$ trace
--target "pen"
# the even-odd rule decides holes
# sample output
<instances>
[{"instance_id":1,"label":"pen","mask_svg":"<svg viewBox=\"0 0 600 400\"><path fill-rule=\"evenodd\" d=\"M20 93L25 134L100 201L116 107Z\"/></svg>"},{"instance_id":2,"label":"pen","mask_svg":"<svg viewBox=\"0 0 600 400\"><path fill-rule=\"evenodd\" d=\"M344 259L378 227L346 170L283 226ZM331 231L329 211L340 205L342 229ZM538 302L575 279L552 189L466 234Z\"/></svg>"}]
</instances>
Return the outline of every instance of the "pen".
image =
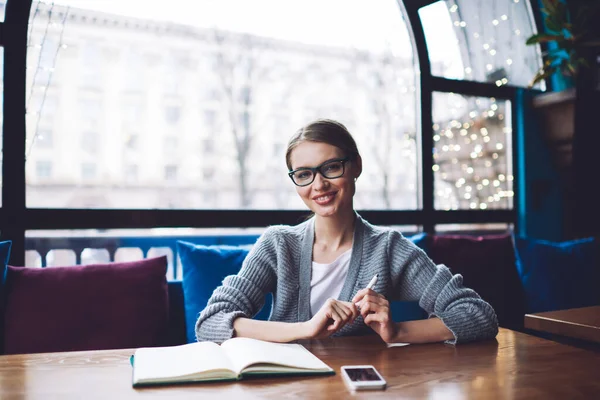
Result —
<instances>
[{"instance_id":1,"label":"pen","mask_svg":"<svg viewBox=\"0 0 600 400\"><path fill-rule=\"evenodd\" d=\"M366 287L366 289L373 289L376 283L378 278L378 274L375 274L371 280ZM355 305L360 308L359 303L360 305L360 302L356 302Z\"/></svg>"},{"instance_id":2,"label":"pen","mask_svg":"<svg viewBox=\"0 0 600 400\"><path fill-rule=\"evenodd\" d=\"M377 281L378 277L378 274L375 274L371 280L368 284L366 288L367 289L372 289L375 285Z\"/></svg>"}]
</instances>

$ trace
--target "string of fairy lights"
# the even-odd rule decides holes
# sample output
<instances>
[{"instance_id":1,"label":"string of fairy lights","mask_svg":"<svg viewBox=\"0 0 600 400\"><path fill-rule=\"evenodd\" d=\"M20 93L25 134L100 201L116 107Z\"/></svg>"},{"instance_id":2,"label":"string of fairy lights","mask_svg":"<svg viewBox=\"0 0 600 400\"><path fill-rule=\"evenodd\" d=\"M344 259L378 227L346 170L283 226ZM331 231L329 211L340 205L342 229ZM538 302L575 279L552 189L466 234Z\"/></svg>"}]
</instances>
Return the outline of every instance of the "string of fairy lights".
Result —
<instances>
[{"instance_id":1,"label":"string of fairy lights","mask_svg":"<svg viewBox=\"0 0 600 400\"><path fill-rule=\"evenodd\" d=\"M434 161L433 170L436 176L436 206L447 210L463 208L475 209L504 208L510 206L514 193L512 189L513 176L510 172L509 149L505 142L511 131L505 113L507 102L484 98L469 98L466 102L469 113L444 122L438 122L433 125L434 135ZM460 95L435 93L434 108L436 104L435 97L450 96L444 103L463 102L467 99Z\"/></svg>"},{"instance_id":2,"label":"string of fairy lights","mask_svg":"<svg viewBox=\"0 0 600 400\"><path fill-rule=\"evenodd\" d=\"M39 127L47 97L48 89L51 85L59 52L68 46L63 41L66 20L69 14L70 7L66 7L60 22L53 22L54 1L49 1L41 0L36 3L35 10L32 17L29 22L29 32L27 42L28 48L35 47L38 52L37 62L33 65L27 65L27 69L34 69L31 86L26 101L26 115L34 117L34 123L31 138L26 138L26 150L25 159L29 158L32 150L37 140L44 140L44 138L40 133ZM48 65L42 65L43 49L47 42L49 35L57 36L50 31L54 29L58 29L58 43ZM33 28L41 11L47 13L46 25L39 43L32 44ZM41 85L36 85L39 72L43 72L47 74L47 80ZM39 94L41 97L39 103L39 107L35 108L32 105L32 100Z\"/></svg>"},{"instance_id":3,"label":"string of fairy lights","mask_svg":"<svg viewBox=\"0 0 600 400\"><path fill-rule=\"evenodd\" d=\"M511 157L511 139L510 102L498 101L494 98L478 98L437 92L434 96L434 117L442 115L433 126L434 136L434 162L436 209L490 209L511 207L514 196ZM464 79L490 82L499 87L507 84L524 85L527 71L533 76L540 63L539 49L524 46L525 37L532 32L533 28L527 19L527 3L520 0L487 1L445 0L456 35L462 39L465 53L462 58ZM449 107L450 115L446 111L441 107Z\"/></svg>"},{"instance_id":4,"label":"string of fairy lights","mask_svg":"<svg viewBox=\"0 0 600 400\"><path fill-rule=\"evenodd\" d=\"M493 82L498 87L509 84L526 86L534 75L541 65L541 51L539 46L525 46L525 38L534 32L534 27L529 17L530 13L527 2L519 0L493 0L484 2L469 0L447 0L446 2L456 35L462 38L462 46L468 53L468 57L463 57L465 77L470 80ZM543 83L537 86L544 89Z\"/></svg>"}]
</instances>

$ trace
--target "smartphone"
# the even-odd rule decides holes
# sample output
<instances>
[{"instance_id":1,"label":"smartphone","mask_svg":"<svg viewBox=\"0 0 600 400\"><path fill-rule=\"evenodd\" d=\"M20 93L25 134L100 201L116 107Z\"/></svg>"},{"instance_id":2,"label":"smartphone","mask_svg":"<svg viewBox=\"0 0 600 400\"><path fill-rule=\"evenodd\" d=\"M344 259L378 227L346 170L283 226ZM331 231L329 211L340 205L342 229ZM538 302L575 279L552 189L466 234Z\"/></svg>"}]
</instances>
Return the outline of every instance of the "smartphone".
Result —
<instances>
[{"instance_id":1,"label":"smartphone","mask_svg":"<svg viewBox=\"0 0 600 400\"><path fill-rule=\"evenodd\" d=\"M346 384L353 390L363 390L384 389L386 386L386 382L379 372L371 365L347 365L341 367L341 374Z\"/></svg>"}]
</instances>

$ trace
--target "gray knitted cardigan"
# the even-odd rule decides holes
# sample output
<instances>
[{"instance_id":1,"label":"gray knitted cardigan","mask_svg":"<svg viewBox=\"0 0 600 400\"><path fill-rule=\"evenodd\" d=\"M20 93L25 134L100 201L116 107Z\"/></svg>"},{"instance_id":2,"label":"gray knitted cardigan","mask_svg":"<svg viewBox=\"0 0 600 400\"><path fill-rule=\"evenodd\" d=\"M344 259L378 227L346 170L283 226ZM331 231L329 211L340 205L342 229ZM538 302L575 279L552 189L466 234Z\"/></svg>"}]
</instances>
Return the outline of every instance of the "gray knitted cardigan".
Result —
<instances>
[{"instance_id":1,"label":"gray knitted cardigan","mask_svg":"<svg viewBox=\"0 0 600 400\"><path fill-rule=\"evenodd\" d=\"M491 306L480 298L476 292L463 286L461 274L453 275L448 268L442 265L436 266L420 248L393 229L371 225L357 214L351 257L348 274L338 299L344 301L350 301L359 289L364 288L375 274L379 274L374 290L391 300L416 301L429 315L439 317L454 335L455 339L447 342L453 344L495 337L498 331L497 317ZM271 226L261 236L244 261L240 273L225 278L222 285L214 291L206 307L201 313L196 324L196 339L221 342L234 336L233 321L239 317L252 317L263 307L267 293L273 293L273 304L269 320L294 323L311 319L310 302L310 288L314 234L314 218L295 226ZM335 336L360 334L369 330L360 316L354 322L343 327Z\"/></svg>"}]
</instances>

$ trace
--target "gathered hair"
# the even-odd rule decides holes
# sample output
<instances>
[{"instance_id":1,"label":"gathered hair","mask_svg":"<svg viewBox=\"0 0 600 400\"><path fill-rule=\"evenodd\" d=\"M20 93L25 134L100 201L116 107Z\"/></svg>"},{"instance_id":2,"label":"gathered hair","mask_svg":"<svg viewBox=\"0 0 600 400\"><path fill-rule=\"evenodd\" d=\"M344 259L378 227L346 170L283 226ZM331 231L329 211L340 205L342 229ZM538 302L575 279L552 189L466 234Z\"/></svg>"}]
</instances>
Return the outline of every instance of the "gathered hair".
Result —
<instances>
[{"instance_id":1,"label":"gathered hair","mask_svg":"<svg viewBox=\"0 0 600 400\"><path fill-rule=\"evenodd\" d=\"M318 119L306 125L298 130L289 140L286 152L286 163L288 170L292 170L291 161L291 154L294 148L305 141L325 143L336 147L342 150L346 156L353 160L360 156L356 143L354 139L348 130L342 123L329 119Z\"/></svg>"}]
</instances>

